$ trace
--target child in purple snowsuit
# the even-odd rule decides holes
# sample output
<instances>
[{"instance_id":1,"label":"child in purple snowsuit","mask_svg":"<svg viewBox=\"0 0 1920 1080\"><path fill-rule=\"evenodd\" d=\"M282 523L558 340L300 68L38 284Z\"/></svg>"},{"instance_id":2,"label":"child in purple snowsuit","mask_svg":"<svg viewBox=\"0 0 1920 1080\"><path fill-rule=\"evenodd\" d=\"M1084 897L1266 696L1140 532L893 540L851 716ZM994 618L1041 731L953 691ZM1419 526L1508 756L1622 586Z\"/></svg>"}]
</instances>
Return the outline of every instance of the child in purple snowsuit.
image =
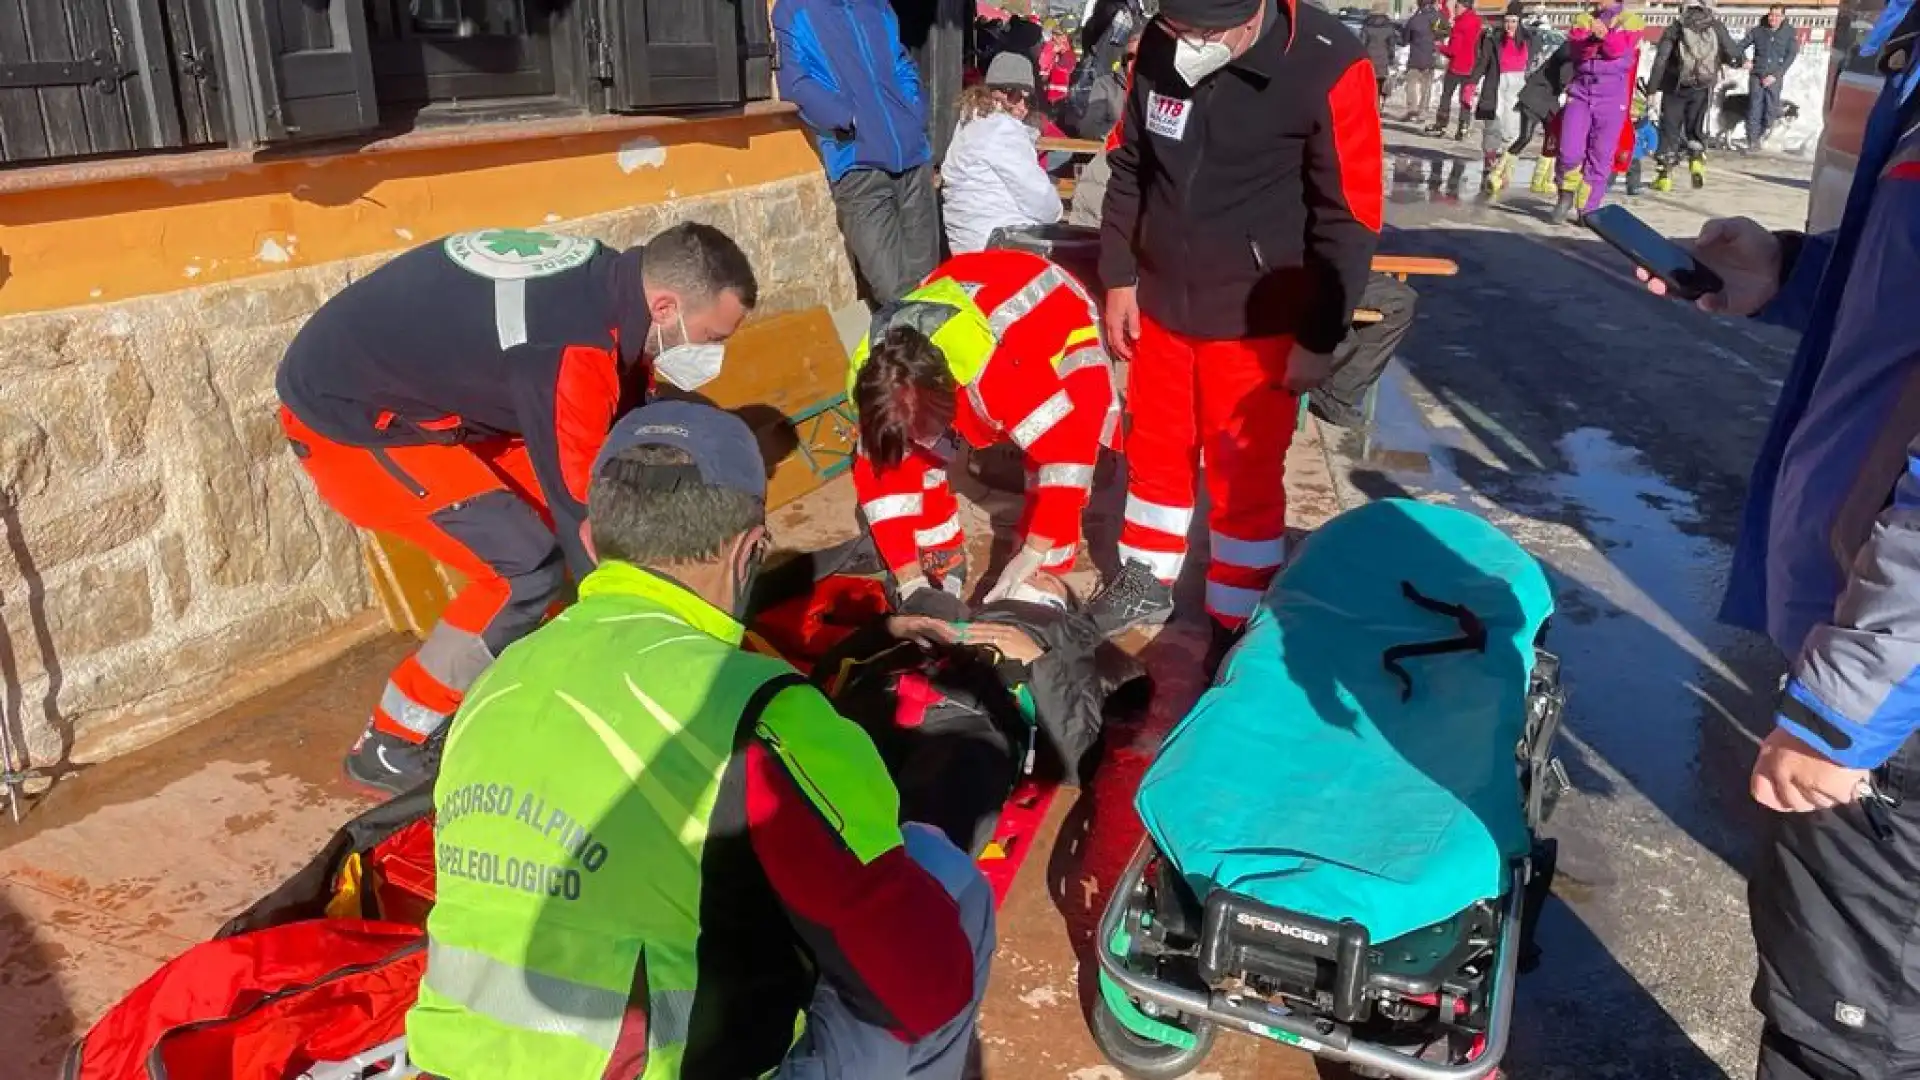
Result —
<instances>
[{"instance_id":1,"label":"child in purple snowsuit","mask_svg":"<svg viewBox=\"0 0 1920 1080\"><path fill-rule=\"evenodd\" d=\"M1623 126L1626 122L1638 61L1638 46L1644 25L1638 15L1625 13L1623 3L1609 1L1578 17L1568 37L1568 48L1576 70L1569 85L1561 121L1559 170L1561 195L1552 217L1557 224L1567 220L1578 201L1582 214L1597 208L1604 197Z\"/></svg>"}]
</instances>

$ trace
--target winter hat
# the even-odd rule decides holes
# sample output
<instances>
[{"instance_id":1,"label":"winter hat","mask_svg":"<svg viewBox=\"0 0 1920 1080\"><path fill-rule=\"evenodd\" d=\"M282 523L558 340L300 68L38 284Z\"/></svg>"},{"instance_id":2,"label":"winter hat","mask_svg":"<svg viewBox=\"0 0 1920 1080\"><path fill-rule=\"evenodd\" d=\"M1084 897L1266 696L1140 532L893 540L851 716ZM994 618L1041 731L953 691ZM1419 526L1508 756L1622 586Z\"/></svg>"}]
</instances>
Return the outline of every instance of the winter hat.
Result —
<instances>
[{"instance_id":1,"label":"winter hat","mask_svg":"<svg viewBox=\"0 0 1920 1080\"><path fill-rule=\"evenodd\" d=\"M1034 92L1037 83L1036 70L1032 60L1022 53L1011 51L1003 51L994 56L990 62L985 75L984 84L991 88L1017 89L1030 93Z\"/></svg>"},{"instance_id":2,"label":"winter hat","mask_svg":"<svg viewBox=\"0 0 1920 1080\"><path fill-rule=\"evenodd\" d=\"M1264 0L1162 0L1159 7L1159 15L1183 26L1201 30L1215 30L1230 29L1247 23L1259 11Z\"/></svg>"}]
</instances>

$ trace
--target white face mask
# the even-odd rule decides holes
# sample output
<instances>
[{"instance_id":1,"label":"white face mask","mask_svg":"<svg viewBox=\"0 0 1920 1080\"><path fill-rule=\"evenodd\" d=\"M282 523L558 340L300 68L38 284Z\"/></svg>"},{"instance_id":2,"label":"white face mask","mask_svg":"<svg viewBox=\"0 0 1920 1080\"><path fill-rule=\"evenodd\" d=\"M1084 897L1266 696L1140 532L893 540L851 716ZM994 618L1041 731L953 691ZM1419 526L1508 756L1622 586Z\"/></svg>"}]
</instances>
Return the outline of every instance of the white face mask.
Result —
<instances>
[{"instance_id":1,"label":"white face mask","mask_svg":"<svg viewBox=\"0 0 1920 1080\"><path fill-rule=\"evenodd\" d=\"M677 320L683 343L669 348L661 348L654 357L653 366L656 373L682 392L692 392L714 379L721 373L725 352L724 342L690 343L682 314ZM664 331L656 327L660 334L659 343L664 347Z\"/></svg>"},{"instance_id":2,"label":"white face mask","mask_svg":"<svg viewBox=\"0 0 1920 1080\"><path fill-rule=\"evenodd\" d=\"M1195 42L1183 36L1176 41L1173 63L1176 71L1189 87L1197 87L1200 82L1226 66L1233 58L1232 50L1222 41L1214 40Z\"/></svg>"}]
</instances>

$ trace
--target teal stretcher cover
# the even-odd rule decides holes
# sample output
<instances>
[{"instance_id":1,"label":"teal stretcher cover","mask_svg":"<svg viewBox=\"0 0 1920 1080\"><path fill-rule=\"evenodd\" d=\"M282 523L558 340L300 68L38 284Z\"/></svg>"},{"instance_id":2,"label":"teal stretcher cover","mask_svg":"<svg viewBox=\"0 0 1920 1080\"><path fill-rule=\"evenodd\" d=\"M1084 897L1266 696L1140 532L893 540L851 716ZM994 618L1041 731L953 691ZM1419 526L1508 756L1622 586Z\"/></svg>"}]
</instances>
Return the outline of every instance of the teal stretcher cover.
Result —
<instances>
[{"instance_id":1,"label":"teal stretcher cover","mask_svg":"<svg viewBox=\"0 0 1920 1080\"><path fill-rule=\"evenodd\" d=\"M1504 895L1510 861L1530 846L1515 766L1537 633L1553 609L1550 584L1538 563L1497 528L1468 512L1404 500L1384 500L1341 514L1313 535L1274 584L1215 683L1169 736L1142 782L1136 804L1153 839L1203 900L1216 888L1321 919L1355 919L1381 942L1444 919L1478 901ZM1465 622L1411 600L1406 585L1431 602L1463 606L1485 625L1485 649L1401 658L1411 694L1382 660L1392 647L1462 638Z\"/></svg>"}]
</instances>

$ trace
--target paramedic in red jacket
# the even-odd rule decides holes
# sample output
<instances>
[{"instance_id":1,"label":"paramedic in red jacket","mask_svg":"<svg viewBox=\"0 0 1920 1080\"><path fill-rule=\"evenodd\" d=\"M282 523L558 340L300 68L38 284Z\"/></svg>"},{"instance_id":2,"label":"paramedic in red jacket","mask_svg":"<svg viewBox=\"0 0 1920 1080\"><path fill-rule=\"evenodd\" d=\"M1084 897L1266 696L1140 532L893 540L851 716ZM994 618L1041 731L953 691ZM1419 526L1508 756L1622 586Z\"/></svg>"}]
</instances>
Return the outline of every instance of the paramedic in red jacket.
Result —
<instances>
[{"instance_id":1,"label":"paramedic in red jacket","mask_svg":"<svg viewBox=\"0 0 1920 1080\"><path fill-rule=\"evenodd\" d=\"M571 575L576 581L593 568L580 539L589 467L620 411L642 403L656 375L688 391L718 373L722 345L756 301L757 285L746 257L729 237L708 225L671 226L644 247L620 252L588 239L533 230L493 229L455 235L406 252L333 297L303 325L277 372L283 429L321 498L353 524L407 539L467 579L421 647L397 666L345 766L351 779L390 791L405 791L429 775L436 750L428 741L456 711L468 686L504 648L537 626Z\"/></svg>"},{"instance_id":2,"label":"paramedic in red jacket","mask_svg":"<svg viewBox=\"0 0 1920 1080\"><path fill-rule=\"evenodd\" d=\"M960 439L979 449L1009 440L1022 449L1028 464L1028 493L1015 552L985 600L1024 596L1026 582L1037 572L1063 573L1073 565L1100 447L1113 442L1119 419L1110 361L1100 341L1095 303L1070 274L1037 254L991 249L954 257L936 269L923 285L875 316L873 333L853 356L850 395L858 414L861 438L853 472L861 514L893 578L903 611L958 617L966 579L963 533L946 471Z\"/></svg>"},{"instance_id":3,"label":"paramedic in red jacket","mask_svg":"<svg viewBox=\"0 0 1920 1080\"><path fill-rule=\"evenodd\" d=\"M1127 432L1128 494L1121 540L1122 571L1097 596L1091 613L1106 632L1167 618L1195 507L1196 470L1205 458L1209 487L1211 546L1206 605L1226 639L1244 623L1284 558L1284 457L1294 429L1297 395L1324 380L1369 274L1383 212L1382 137L1375 77L1358 39L1331 14L1297 0L1164 0L1139 49L1103 211L1101 276L1108 289L1105 340L1119 358L1130 359Z\"/></svg>"}]
</instances>

